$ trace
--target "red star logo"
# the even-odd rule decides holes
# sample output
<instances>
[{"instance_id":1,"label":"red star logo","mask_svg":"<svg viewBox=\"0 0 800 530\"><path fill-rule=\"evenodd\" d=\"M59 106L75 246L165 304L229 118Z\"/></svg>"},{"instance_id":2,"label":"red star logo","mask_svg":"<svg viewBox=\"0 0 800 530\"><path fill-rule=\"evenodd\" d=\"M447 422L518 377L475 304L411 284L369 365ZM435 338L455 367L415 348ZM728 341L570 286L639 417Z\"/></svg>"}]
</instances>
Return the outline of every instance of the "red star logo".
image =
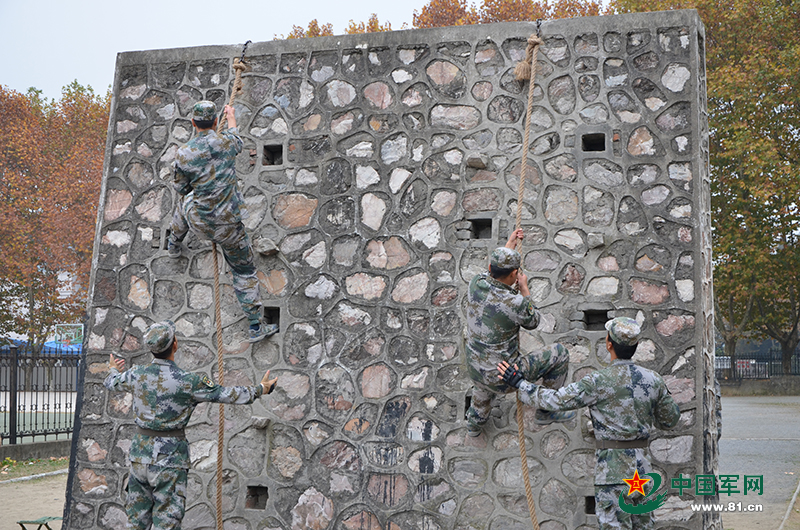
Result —
<instances>
[{"instance_id":1,"label":"red star logo","mask_svg":"<svg viewBox=\"0 0 800 530\"><path fill-rule=\"evenodd\" d=\"M628 496L635 492L640 492L644 497L645 493L643 488L644 484L651 480L650 478L640 478L637 470L635 470L634 477L631 479L623 479L623 481L629 485L629 489Z\"/></svg>"}]
</instances>

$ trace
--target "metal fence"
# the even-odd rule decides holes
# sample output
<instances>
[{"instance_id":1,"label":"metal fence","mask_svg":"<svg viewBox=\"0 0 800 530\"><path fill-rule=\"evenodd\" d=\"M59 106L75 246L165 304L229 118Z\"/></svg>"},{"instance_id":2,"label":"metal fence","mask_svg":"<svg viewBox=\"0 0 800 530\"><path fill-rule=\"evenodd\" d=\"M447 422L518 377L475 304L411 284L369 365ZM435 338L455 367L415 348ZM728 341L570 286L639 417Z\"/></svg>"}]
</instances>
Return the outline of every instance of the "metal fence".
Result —
<instances>
[{"instance_id":1,"label":"metal fence","mask_svg":"<svg viewBox=\"0 0 800 530\"><path fill-rule=\"evenodd\" d=\"M0 351L0 436L3 444L14 444L25 441L42 441L67 437L72 433L75 409L78 371L81 355L74 352L50 351L36 355L13 346Z\"/></svg>"},{"instance_id":2,"label":"metal fence","mask_svg":"<svg viewBox=\"0 0 800 530\"><path fill-rule=\"evenodd\" d=\"M789 372L784 372L783 367L781 350L773 350L763 354L753 353L736 359L735 366L732 367L730 357L722 356L717 356L715 360L715 370L717 378L721 380L740 379L767 379L787 375L800 375L800 357L796 352L792 358Z\"/></svg>"}]
</instances>

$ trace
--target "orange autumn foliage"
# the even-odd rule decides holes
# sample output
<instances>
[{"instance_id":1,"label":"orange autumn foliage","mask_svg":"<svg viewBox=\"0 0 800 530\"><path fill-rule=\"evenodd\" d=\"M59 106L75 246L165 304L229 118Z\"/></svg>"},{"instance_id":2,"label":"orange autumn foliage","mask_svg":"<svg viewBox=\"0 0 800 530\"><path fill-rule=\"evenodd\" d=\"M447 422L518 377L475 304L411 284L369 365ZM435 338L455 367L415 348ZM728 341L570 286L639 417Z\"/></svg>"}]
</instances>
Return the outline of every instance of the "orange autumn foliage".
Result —
<instances>
[{"instance_id":1,"label":"orange autumn foliage","mask_svg":"<svg viewBox=\"0 0 800 530\"><path fill-rule=\"evenodd\" d=\"M334 35L332 24L328 23L320 25L317 19L313 19L309 23L306 29L301 26L293 25L292 30L286 37L286 39L293 39ZM392 27L390 22L381 24L378 18L377 14L373 13L366 23L362 22L356 23L351 19L348 26L343 33L348 34L360 34L380 32L392 31Z\"/></svg>"},{"instance_id":2,"label":"orange autumn foliage","mask_svg":"<svg viewBox=\"0 0 800 530\"><path fill-rule=\"evenodd\" d=\"M467 0L432 0L424 6L419 13L415 10L413 16L413 26L416 28L426 28L448 26L453 26L475 24L480 22L480 16L473 6L468 5Z\"/></svg>"},{"instance_id":3,"label":"orange autumn foliage","mask_svg":"<svg viewBox=\"0 0 800 530\"><path fill-rule=\"evenodd\" d=\"M77 321L82 315L88 286L96 219L97 204L100 192L110 100L110 94L100 98L91 89L74 82L63 89L61 99L48 101L32 88L26 95L0 86L0 114L3 118L0 134L0 230L0 337L11 331L28 336L34 347L42 344L56 323Z\"/></svg>"},{"instance_id":4,"label":"orange autumn foliage","mask_svg":"<svg viewBox=\"0 0 800 530\"><path fill-rule=\"evenodd\" d=\"M483 0L479 8L466 0L431 0L418 13L415 9L413 16L413 28L427 28L518 21L530 21L600 15L609 12L603 9L601 2L591 0ZM345 34L357 34L392 31L391 22L380 23L376 14L372 14L367 22L354 23L353 19L345 30ZM287 39L334 35L331 24L320 25L315 18L306 28L294 26Z\"/></svg>"},{"instance_id":5,"label":"orange autumn foliage","mask_svg":"<svg viewBox=\"0 0 800 530\"><path fill-rule=\"evenodd\" d=\"M333 28L330 23L320 26L316 18L313 20L309 22L307 29L305 29L301 26L293 25L292 30L287 36L286 39L292 39L325 36L333 36Z\"/></svg>"},{"instance_id":6,"label":"orange autumn foliage","mask_svg":"<svg viewBox=\"0 0 800 530\"><path fill-rule=\"evenodd\" d=\"M422 28L498 22L529 21L601 15L603 12L601 3L591 0L558 0L554 1L542 0L483 0L479 8L469 4L464 0L431 0L419 13L415 11L413 20L414 28Z\"/></svg>"},{"instance_id":7,"label":"orange autumn foliage","mask_svg":"<svg viewBox=\"0 0 800 530\"><path fill-rule=\"evenodd\" d=\"M364 22L356 23L352 20L350 20L349 24L345 31L346 34L360 34L381 32L392 31L391 23L387 22L384 24L380 24L377 14L373 13L366 24Z\"/></svg>"}]
</instances>

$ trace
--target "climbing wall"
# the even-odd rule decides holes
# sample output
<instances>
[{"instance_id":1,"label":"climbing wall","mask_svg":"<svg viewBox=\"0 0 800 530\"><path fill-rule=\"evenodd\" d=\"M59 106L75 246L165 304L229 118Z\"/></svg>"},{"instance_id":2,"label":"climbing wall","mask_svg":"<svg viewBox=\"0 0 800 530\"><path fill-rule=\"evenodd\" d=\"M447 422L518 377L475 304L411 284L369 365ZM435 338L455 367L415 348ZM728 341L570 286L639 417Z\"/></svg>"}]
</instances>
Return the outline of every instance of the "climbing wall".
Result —
<instances>
[{"instance_id":1,"label":"climbing wall","mask_svg":"<svg viewBox=\"0 0 800 530\"><path fill-rule=\"evenodd\" d=\"M248 47L244 91L234 104L244 147L236 162L246 206L246 225L256 250L266 320L280 324L281 333L252 347L245 341L246 324L224 271L222 319L226 384L253 384L267 368L280 378L276 392L252 405L226 407L223 516L226 529L519 530L530 527L522 483L512 396L501 399L483 437L467 438L463 418L472 388L462 362L463 303L469 278L486 269L489 250L504 243L514 225L521 156L528 156L530 173L523 190L524 267L543 317L540 328L521 337L526 352L558 340L570 348L570 381L608 364L602 324L612 316L631 316L643 322L644 337L634 359L663 374L683 414L678 429L662 433L649 444L655 466L665 478L714 472L713 355L708 155L703 26L694 10L544 22L529 147L522 140L528 88L512 75L536 24L512 23L256 43ZM124 497L132 424L131 395L109 393L102 387L110 351L135 364L151 361L141 339L149 323L166 317L175 321L179 336L178 365L216 377L211 247L189 236L182 258L169 259L164 245L176 196L169 186L176 148L191 138L190 109L197 99L226 103L241 45L119 53L95 245L80 414L68 489L67 528L124 528ZM541 429L525 414L530 474L543 530L594 528L592 476L595 454L585 412L570 423ZM213 528L218 406L200 405L187 429L192 455L184 529ZM657 519L670 528L715 528L716 522L691 513L690 498L671 492Z\"/></svg>"}]
</instances>

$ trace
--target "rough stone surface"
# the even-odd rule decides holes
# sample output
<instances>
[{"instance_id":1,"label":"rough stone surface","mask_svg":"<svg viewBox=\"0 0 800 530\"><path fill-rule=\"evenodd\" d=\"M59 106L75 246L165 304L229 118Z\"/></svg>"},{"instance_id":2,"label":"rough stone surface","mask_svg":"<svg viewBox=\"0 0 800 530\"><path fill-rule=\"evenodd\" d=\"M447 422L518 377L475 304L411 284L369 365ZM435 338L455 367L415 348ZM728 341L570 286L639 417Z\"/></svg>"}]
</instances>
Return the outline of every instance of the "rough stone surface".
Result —
<instances>
[{"instance_id":1,"label":"rough stone surface","mask_svg":"<svg viewBox=\"0 0 800 530\"><path fill-rule=\"evenodd\" d=\"M680 436L673 438L664 438L653 441L650 446L651 453L656 460L666 463L686 463L690 462L693 456L693 444L694 438L691 436Z\"/></svg>"},{"instance_id":2,"label":"rough stone surface","mask_svg":"<svg viewBox=\"0 0 800 530\"><path fill-rule=\"evenodd\" d=\"M292 530L302 530L306 529L317 530L324 530L333 518L334 514L334 506L332 502L321 493L312 487L302 493L291 512L291 526Z\"/></svg>"},{"instance_id":3,"label":"rough stone surface","mask_svg":"<svg viewBox=\"0 0 800 530\"><path fill-rule=\"evenodd\" d=\"M502 399L480 438L466 436L463 412L471 387L460 347L467 281L487 268L488 254L514 230L519 199L525 239L520 250L533 299L543 309L540 328L521 334L521 349L532 352L558 340L569 348L572 380L605 365L604 333L595 320L604 315L637 317L645 331L634 361L661 372L685 416L679 430L661 433L650 443L655 465L666 476L715 473L715 446L701 435L715 426L707 397L714 351L710 250L710 188L703 28L694 11L671 11L543 22L528 146L523 142L528 86L513 77L535 23L509 23L253 43L247 49L242 91L234 103L245 149L235 162L247 213L243 223L258 253L255 260L266 319L279 323L281 332L252 346L246 339L246 323L233 293L227 264L222 266L222 330L226 382L249 384L269 370L280 379L275 392L248 406L227 406L223 458L224 524L227 529L522 530L530 527L520 473L512 399ZM177 323L179 366L216 377L216 334L213 313L213 264L209 245L190 234L179 259L169 259L164 248L176 196L169 183L177 148L194 134L188 118L195 100L227 101L240 46L120 53L112 103L106 170L92 269L82 404L66 528L121 528L125 461L132 430L132 396L108 393L101 385L110 351L135 364L150 361L141 337L152 321L169 317ZM594 452L584 419L548 427L534 426L532 409L524 412L533 491L543 530L584 530L597 526L581 498L591 493ZM188 429L192 458L185 528L213 528L217 407L200 404ZM714 517L691 516L682 500L670 498L658 514L660 527L721 530ZM253 485L268 488L265 509L247 508ZM525 183L520 187L522 156L527 157Z\"/></svg>"}]
</instances>

